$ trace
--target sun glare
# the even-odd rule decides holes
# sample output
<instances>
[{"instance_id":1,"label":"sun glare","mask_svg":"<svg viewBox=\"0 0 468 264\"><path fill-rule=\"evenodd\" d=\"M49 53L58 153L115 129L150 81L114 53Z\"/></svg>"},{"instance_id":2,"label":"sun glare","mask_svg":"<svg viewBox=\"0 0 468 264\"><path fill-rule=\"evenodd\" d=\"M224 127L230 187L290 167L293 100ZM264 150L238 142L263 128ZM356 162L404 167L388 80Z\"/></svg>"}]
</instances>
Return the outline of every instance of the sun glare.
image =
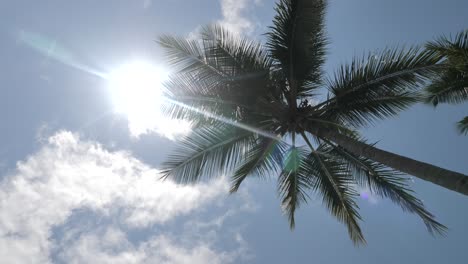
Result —
<instances>
[{"instance_id":1,"label":"sun glare","mask_svg":"<svg viewBox=\"0 0 468 264\"><path fill-rule=\"evenodd\" d=\"M125 116L128 120L130 131L132 135L137 137L143 134L151 132L156 132L172 139L177 134L186 134L190 129L189 123L178 120L172 120L163 116L160 109L163 102L162 89L162 83L167 79L168 75L166 71L149 63L141 61L135 61L121 66L109 74L109 87L114 107L116 112Z\"/></svg>"}]
</instances>

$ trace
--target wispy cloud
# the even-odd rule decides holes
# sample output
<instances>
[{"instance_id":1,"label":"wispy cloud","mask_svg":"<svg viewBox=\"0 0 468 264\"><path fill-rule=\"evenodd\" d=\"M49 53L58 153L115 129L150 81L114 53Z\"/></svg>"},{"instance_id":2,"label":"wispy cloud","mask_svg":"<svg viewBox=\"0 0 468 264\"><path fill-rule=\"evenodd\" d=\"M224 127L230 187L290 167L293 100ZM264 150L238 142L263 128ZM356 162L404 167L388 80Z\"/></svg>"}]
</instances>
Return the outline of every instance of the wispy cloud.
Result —
<instances>
[{"instance_id":1,"label":"wispy cloud","mask_svg":"<svg viewBox=\"0 0 468 264\"><path fill-rule=\"evenodd\" d=\"M165 225L178 216L190 214L211 204L227 193L227 184L223 179L194 186L182 186L169 181L160 181L158 171L136 159L126 152L109 152L97 143L82 140L75 134L68 132L60 132L49 138L39 151L18 164L16 170L9 175L4 176L0 186L0 253L5 263L50 263L52 251L56 252L57 257L68 263L140 263L144 262L161 263L185 263L188 259L192 263L227 263L235 261L238 249L226 251L215 250L212 246L213 240L201 240L190 243L178 243L181 238L175 237L167 230L156 233L152 231L155 225ZM112 220L107 223L88 227L81 222L68 222L80 209L86 209L94 214ZM135 245L129 237L132 230L144 230L150 235ZM52 239L54 229L66 226L60 238ZM237 235L230 239L237 240ZM245 246L239 242L240 248Z\"/></svg>"},{"instance_id":2,"label":"wispy cloud","mask_svg":"<svg viewBox=\"0 0 468 264\"><path fill-rule=\"evenodd\" d=\"M233 32L239 34L252 34L256 28L256 24L251 13L253 9L260 4L261 0L220 0L222 16L224 17L217 23L229 29Z\"/></svg>"},{"instance_id":3,"label":"wispy cloud","mask_svg":"<svg viewBox=\"0 0 468 264\"><path fill-rule=\"evenodd\" d=\"M125 233L121 230L114 227L110 227L96 233L90 233L83 235L66 248L59 256L58 258L67 263L101 263L105 264L151 263L160 263L183 264L188 263L199 264L212 263L216 264L229 263L233 263L238 257L237 250L231 252L225 251L220 252L213 249L211 244L204 241L198 241L183 245L181 240L162 235L155 236L148 240L136 246L127 238ZM243 248L242 242L237 243Z\"/></svg>"}]
</instances>

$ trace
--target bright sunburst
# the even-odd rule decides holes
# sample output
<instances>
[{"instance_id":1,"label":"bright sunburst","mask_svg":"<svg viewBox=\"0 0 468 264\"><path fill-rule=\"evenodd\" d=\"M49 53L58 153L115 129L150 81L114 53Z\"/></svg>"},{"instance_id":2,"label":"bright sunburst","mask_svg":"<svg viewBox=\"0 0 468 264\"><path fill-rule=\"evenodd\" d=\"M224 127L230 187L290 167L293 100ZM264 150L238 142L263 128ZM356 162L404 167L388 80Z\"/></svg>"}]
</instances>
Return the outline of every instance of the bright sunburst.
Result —
<instances>
[{"instance_id":1,"label":"bright sunburst","mask_svg":"<svg viewBox=\"0 0 468 264\"><path fill-rule=\"evenodd\" d=\"M163 101L162 92L162 84L167 78L167 72L160 68L146 62L140 61L135 61L130 63L122 65L109 74L109 87L111 94L113 104L117 113L125 115L129 123L129 128L132 135L137 137L142 134L154 131L159 133L169 138L173 138L177 134L186 134L190 129L189 123L169 119L163 116L160 110L161 105Z\"/></svg>"}]
</instances>

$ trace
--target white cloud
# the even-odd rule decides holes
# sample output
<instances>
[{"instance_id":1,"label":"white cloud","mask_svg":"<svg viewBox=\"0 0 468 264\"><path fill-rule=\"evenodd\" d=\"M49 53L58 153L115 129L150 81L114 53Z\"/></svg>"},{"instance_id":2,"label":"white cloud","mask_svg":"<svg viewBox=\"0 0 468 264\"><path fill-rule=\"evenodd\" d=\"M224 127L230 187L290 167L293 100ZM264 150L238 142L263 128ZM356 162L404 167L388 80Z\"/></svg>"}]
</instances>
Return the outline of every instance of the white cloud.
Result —
<instances>
[{"instance_id":1,"label":"white cloud","mask_svg":"<svg viewBox=\"0 0 468 264\"><path fill-rule=\"evenodd\" d=\"M168 139L173 140L177 138L188 134L191 130L190 123L184 120L180 120L170 119L162 116L158 108L158 112L154 111L137 115L135 114L130 114L128 117L128 126L131 137L138 139L142 135L156 133Z\"/></svg>"},{"instance_id":2,"label":"white cloud","mask_svg":"<svg viewBox=\"0 0 468 264\"><path fill-rule=\"evenodd\" d=\"M251 34L254 32L256 25L250 13L252 9L260 4L261 0L220 0L222 16L224 17L217 23L229 29L233 32L239 34Z\"/></svg>"},{"instance_id":3,"label":"white cloud","mask_svg":"<svg viewBox=\"0 0 468 264\"><path fill-rule=\"evenodd\" d=\"M226 252L218 252L212 249L211 245L204 242L195 242L188 246L181 246L180 242L164 235L156 236L149 240L137 246L133 245L120 230L110 227L105 232L101 232L97 234L87 234L81 237L72 244L67 250L60 254L59 259L63 260L67 263L118 263L160 263L183 264L187 263L200 264L211 263L216 264L227 263L231 263L237 258L240 251Z\"/></svg>"},{"instance_id":4,"label":"white cloud","mask_svg":"<svg viewBox=\"0 0 468 264\"><path fill-rule=\"evenodd\" d=\"M50 256L52 251L57 252L59 257L69 263L140 263L144 262L159 263L182 263L186 260L196 260L200 263L226 263L234 261L238 254L231 252L215 251L211 246L212 241L198 241L191 244L182 244L167 231L153 234L136 246L128 238L128 230L144 230L151 234L154 224L166 224L175 217L188 214L211 204L227 193L226 182L221 179L217 181L193 186L181 186L169 181L160 181L158 171L139 161L126 152L109 152L97 143L80 140L78 136L69 132L59 132L50 138L39 151L22 162L18 162L16 171L4 177L0 185L0 255L4 263L51 263ZM87 228L81 223L72 223L72 226L65 226L77 210L82 208L112 220L107 226L92 226ZM53 228L63 227L64 233L57 241L53 239ZM239 242L239 247L245 246ZM86 261L92 259L101 261Z\"/></svg>"}]
</instances>

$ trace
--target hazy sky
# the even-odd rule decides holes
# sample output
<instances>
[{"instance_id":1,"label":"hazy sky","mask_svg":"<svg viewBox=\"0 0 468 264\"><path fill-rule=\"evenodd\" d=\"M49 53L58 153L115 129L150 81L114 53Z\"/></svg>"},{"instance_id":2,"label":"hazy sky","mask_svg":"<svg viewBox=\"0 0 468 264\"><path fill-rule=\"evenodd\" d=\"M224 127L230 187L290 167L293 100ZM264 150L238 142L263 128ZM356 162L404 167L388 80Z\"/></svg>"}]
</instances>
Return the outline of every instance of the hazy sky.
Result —
<instances>
[{"instance_id":1,"label":"hazy sky","mask_svg":"<svg viewBox=\"0 0 468 264\"><path fill-rule=\"evenodd\" d=\"M199 27L208 23L218 22L237 32L261 39L274 14L273 0L117 0L45 1L5 0L0 2L0 121L0 263L344 263L465 263L468 240L468 198L416 179L412 186L430 210L450 229L446 238L431 237L420 220L387 201L371 196L360 201L364 232L368 246L356 248L348 238L345 227L330 216L317 198L299 209L295 231L291 232L280 208L274 180L248 180L237 195L228 195L226 181L221 179L194 186L178 186L169 181L158 182L158 166L174 146L173 139L161 134L160 119L147 121L135 131L133 116L115 113L114 91L108 77L110 73L133 61L143 61L164 70L162 51L153 40L166 33L193 37ZM468 2L457 0L422 1L333 0L328 8L327 29L331 42L326 70L330 72L356 55L398 45L422 43L442 34L453 34L467 28ZM468 105L431 107L419 105L395 118L380 122L361 131L381 148L468 174L468 138L457 134L453 123L468 114Z\"/></svg>"}]
</instances>

